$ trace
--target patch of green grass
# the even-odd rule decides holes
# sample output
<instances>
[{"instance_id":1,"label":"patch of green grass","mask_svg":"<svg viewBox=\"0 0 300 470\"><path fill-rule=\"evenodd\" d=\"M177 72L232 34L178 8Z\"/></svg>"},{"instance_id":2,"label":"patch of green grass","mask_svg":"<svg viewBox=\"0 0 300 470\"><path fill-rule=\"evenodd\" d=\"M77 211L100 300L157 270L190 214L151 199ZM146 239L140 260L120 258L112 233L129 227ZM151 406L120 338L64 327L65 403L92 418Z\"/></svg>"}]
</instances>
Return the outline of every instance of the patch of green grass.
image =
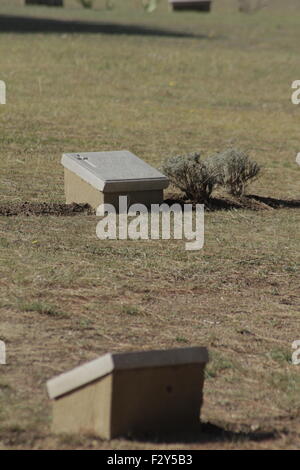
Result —
<instances>
[{"instance_id":1,"label":"patch of green grass","mask_svg":"<svg viewBox=\"0 0 300 470\"><path fill-rule=\"evenodd\" d=\"M175 338L178 343L188 343L189 341L187 338L179 336L178 336Z\"/></svg>"},{"instance_id":2,"label":"patch of green grass","mask_svg":"<svg viewBox=\"0 0 300 470\"><path fill-rule=\"evenodd\" d=\"M10 244L9 240L5 239L7 238L1 237L0 240L0 247L3 248L8 248Z\"/></svg>"},{"instance_id":3,"label":"patch of green grass","mask_svg":"<svg viewBox=\"0 0 300 470\"><path fill-rule=\"evenodd\" d=\"M283 409L287 412L296 414L300 412L300 399L299 395L300 383L300 375L296 367L298 366L290 366L294 368L293 370L278 371L274 371L268 376L268 380L271 386L276 392L277 396L274 398L275 402L280 403Z\"/></svg>"},{"instance_id":4,"label":"patch of green grass","mask_svg":"<svg viewBox=\"0 0 300 470\"><path fill-rule=\"evenodd\" d=\"M12 390L12 389L11 385L8 384L4 382L0 382L0 394L3 390L4 392L8 391L8 392Z\"/></svg>"},{"instance_id":5,"label":"patch of green grass","mask_svg":"<svg viewBox=\"0 0 300 470\"><path fill-rule=\"evenodd\" d=\"M226 358L225 355L219 352L215 351L211 351L210 354L210 360L206 367L205 372L205 376L207 379L211 379L216 377L221 374L224 370L232 369L235 367L232 361Z\"/></svg>"},{"instance_id":6,"label":"patch of green grass","mask_svg":"<svg viewBox=\"0 0 300 470\"><path fill-rule=\"evenodd\" d=\"M132 316L135 316L140 314L140 311L138 307L133 305L123 305L121 309L121 312L124 314Z\"/></svg>"},{"instance_id":7,"label":"patch of green grass","mask_svg":"<svg viewBox=\"0 0 300 470\"><path fill-rule=\"evenodd\" d=\"M289 371L275 371L271 373L269 379L272 386L276 387L277 390L280 390L286 393L288 392L291 393L296 392L298 395L300 384L300 376L299 371L295 370L295 372ZM299 398L299 404L300 402L300 396ZM297 366L294 366L296 369Z\"/></svg>"},{"instance_id":8,"label":"patch of green grass","mask_svg":"<svg viewBox=\"0 0 300 470\"><path fill-rule=\"evenodd\" d=\"M93 330L93 323L91 319L85 318L80 318L76 321L76 325L79 329L86 330Z\"/></svg>"},{"instance_id":9,"label":"patch of green grass","mask_svg":"<svg viewBox=\"0 0 300 470\"><path fill-rule=\"evenodd\" d=\"M26 303L22 304L21 303L19 307L21 311L28 312L37 312L40 314L49 316L55 318L68 318L71 316L65 312L63 312L56 307L52 305L46 304L39 302L32 302L30 303Z\"/></svg>"},{"instance_id":10,"label":"patch of green grass","mask_svg":"<svg viewBox=\"0 0 300 470\"><path fill-rule=\"evenodd\" d=\"M83 438L76 434L63 433L59 435L59 439L60 443L64 446L73 447L81 446L83 442L84 438Z\"/></svg>"},{"instance_id":11,"label":"patch of green grass","mask_svg":"<svg viewBox=\"0 0 300 470\"><path fill-rule=\"evenodd\" d=\"M285 363L291 363L292 352L291 351L286 349L276 348L277 349L273 349L267 353L267 356L273 360L277 362L282 364Z\"/></svg>"}]
</instances>

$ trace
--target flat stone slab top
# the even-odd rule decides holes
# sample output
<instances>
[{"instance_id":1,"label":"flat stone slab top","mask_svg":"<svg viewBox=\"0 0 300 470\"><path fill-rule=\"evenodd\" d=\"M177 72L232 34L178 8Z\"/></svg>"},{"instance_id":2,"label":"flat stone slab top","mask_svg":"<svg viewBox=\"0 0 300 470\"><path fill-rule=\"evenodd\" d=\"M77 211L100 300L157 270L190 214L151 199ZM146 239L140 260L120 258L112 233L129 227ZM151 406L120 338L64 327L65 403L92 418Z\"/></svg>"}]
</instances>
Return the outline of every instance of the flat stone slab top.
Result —
<instances>
[{"instance_id":1,"label":"flat stone slab top","mask_svg":"<svg viewBox=\"0 0 300 470\"><path fill-rule=\"evenodd\" d=\"M159 367L167 367L197 364L206 364L208 361L208 350L204 347L192 347L188 348L178 348L166 350L156 350L125 353L108 353L94 360L75 368L52 379L47 382L47 388L48 394L51 399L59 397L108 375L114 371L140 369Z\"/></svg>"},{"instance_id":2,"label":"flat stone slab top","mask_svg":"<svg viewBox=\"0 0 300 470\"><path fill-rule=\"evenodd\" d=\"M167 187L169 183L168 178L145 162L127 150L120 151L96 152L63 154L61 162L65 168L75 174L96 189L104 193L118 193L124 191L134 191L161 190Z\"/></svg>"}]
</instances>

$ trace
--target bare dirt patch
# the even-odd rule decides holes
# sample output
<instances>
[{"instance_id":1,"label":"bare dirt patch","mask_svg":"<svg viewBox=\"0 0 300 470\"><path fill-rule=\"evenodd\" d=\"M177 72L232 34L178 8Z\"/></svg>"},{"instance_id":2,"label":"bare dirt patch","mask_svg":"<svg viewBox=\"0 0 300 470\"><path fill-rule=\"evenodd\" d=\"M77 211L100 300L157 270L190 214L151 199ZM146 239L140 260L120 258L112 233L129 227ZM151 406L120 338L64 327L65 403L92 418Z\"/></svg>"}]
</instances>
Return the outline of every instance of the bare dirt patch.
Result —
<instances>
[{"instance_id":1,"label":"bare dirt patch","mask_svg":"<svg viewBox=\"0 0 300 470\"><path fill-rule=\"evenodd\" d=\"M22 215L29 216L34 215L39 216L43 215L66 216L82 215L83 214L92 215L96 212L87 204L80 204L74 203L70 204L54 203L40 202L42 203L26 202L22 202L20 203L11 203L0 205L0 216L15 216Z\"/></svg>"}]
</instances>

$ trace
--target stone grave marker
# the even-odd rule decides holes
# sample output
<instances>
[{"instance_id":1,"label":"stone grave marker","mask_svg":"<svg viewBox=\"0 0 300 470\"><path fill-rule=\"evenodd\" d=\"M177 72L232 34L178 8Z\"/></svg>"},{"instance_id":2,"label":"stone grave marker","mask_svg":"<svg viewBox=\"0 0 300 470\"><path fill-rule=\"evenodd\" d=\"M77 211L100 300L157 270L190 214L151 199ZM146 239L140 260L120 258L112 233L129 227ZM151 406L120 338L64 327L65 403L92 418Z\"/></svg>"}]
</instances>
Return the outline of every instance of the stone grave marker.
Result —
<instances>
[{"instance_id":1,"label":"stone grave marker","mask_svg":"<svg viewBox=\"0 0 300 470\"><path fill-rule=\"evenodd\" d=\"M163 200L163 189L167 187L169 183L167 177L127 150L121 151L95 152L68 154L63 154L62 159L65 175L65 189L66 203L89 203L95 210L101 203L108 203L118 208L119 196L124 195L128 197L128 205L139 203L149 206L152 204L160 204Z\"/></svg>"},{"instance_id":2,"label":"stone grave marker","mask_svg":"<svg viewBox=\"0 0 300 470\"><path fill-rule=\"evenodd\" d=\"M205 366L208 361L208 350L203 347L191 347L166 350L157 350L115 354L107 354L47 381L48 396L53 400L53 415L52 430L56 433L92 433L106 439L133 434L153 433L157 434L161 431L189 430L200 424L200 415Z\"/></svg>"}]
</instances>

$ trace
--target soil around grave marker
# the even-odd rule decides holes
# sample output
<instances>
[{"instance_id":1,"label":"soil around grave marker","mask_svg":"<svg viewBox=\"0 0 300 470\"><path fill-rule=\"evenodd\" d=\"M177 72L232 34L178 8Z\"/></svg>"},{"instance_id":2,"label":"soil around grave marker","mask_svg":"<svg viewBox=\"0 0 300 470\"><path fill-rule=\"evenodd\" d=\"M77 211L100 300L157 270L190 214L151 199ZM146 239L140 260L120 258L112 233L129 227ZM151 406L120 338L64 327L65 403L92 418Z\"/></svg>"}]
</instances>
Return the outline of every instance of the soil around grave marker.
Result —
<instances>
[{"instance_id":1,"label":"soil around grave marker","mask_svg":"<svg viewBox=\"0 0 300 470\"><path fill-rule=\"evenodd\" d=\"M26 202L0 204L0 216L65 216L88 215L96 215L96 211L88 204L70 203L72 204L40 202ZM259 196L255 195L248 195L238 198L228 198L224 197L212 198L205 205L206 211L213 211L239 209L246 209L255 211L288 208L300 208L300 200L293 200L289 199L285 200ZM191 202L176 194L169 193L164 202L170 206L175 203L179 203L182 207L187 203Z\"/></svg>"},{"instance_id":2,"label":"soil around grave marker","mask_svg":"<svg viewBox=\"0 0 300 470\"><path fill-rule=\"evenodd\" d=\"M87 204L79 204L75 203L69 204L56 203L38 202L21 202L15 203L0 204L0 216L17 216L21 215L30 216L34 215L37 216L51 215L56 216L73 216L85 214L86 215L95 215L95 211Z\"/></svg>"}]
</instances>

